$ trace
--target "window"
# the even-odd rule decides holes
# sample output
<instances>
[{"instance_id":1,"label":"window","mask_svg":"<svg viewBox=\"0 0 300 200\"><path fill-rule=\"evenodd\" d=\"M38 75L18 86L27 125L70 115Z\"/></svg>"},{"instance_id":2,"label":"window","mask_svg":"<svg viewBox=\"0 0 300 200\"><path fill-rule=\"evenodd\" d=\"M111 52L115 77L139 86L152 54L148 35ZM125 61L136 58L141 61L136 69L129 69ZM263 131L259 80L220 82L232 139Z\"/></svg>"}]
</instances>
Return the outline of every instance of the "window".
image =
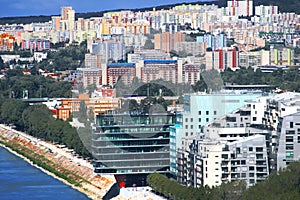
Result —
<instances>
[{"instance_id":1,"label":"window","mask_svg":"<svg viewBox=\"0 0 300 200\"><path fill-rule=\"evenodd\" d=\"M253 117L253 121L257 121L257 117Z\"/></svg>"},{"instance_id":2,"label":"window","mask_svg":"<svg viewBox=\"0 0 300 200\"><path fill-rule=\"evenodd\" d=\"M188 129L188 125L186 125L185 128Z\"/></svg>"},{"instance_id":3,"label":"window","mask_svg":"<svg viewBox=\"0 0 300 200\"><path fill-rule=\"evenodd\" d=\"M209 122L209 118L206 118L206 122Z\"/></svg>"},{"instance_id":4,"label":"window","mask_svg":"<svg viewBox=\"0 0 300 200\"><path fill-rule=\"evenodd\" d=\"M214 115L217 115L217 111L214 111Z\"/></svg>"},{"instance_id":5,"label":"window","mask_svg":"<svg viewBox=\"0 0 300 200\"><path fill-rule=\"evenodd\" d=\"M188 118L185 118L185 122L188 122Z\"/></svg>"},{"instance_id":6,"label":"window","mask_svg":"<svg viewBox=\"0 0 300 200\"><path fill-rule=\"evenodd\" d=\"M201 111L198 111L198 115L201 115Z\"/></svg>"},{"instance_id":7,"label":"window","mask_svg":"<svg viewBox=\"0 0 300 200\"><path fill-rule=\"evenodd\" d=\"M249 169L249 171L254 171L254 166L250 166Z\"/></svg>"},{"instance_id":8,"label":"window","mask_svg":"<svg viewBox=\"0 0 300 200\"><path fill-rule=\"evenodd\" d=\"M293 128L293 122L290 122L290 128Z\"/></svg>"},{"instance_id":9,"label":"window","mask_svg":"<svg viewBox=\"0 0 300 200\"><path fill-rule=\"evenodd\" d=\"M201 118L199 118L198 121L201 122Z\"/></svg>"},{"instance_id":10,"label":"window","mask_svg":"<svg viewBox=\"0 0 300 200\"><path fill-rule=\"evenodd\" d=\"M286 141L287 143L292 142L293 142L293 136L286 136Z\"/></svg>"},{"instance_id":11,"label":"window","mask_svg":"<svg viewBox=\"0 0 300 200\"><path fill-rule=\"evenodd\" d=\"M193 122L193 118L190 118L190 121Z\"/></svg>"},{"instance_id":12,"label":"window","mask_svg":"<svg viewBox=\"0 0 300 200\"><path fill-rule=\"evenodd\" d=\"M293 150L294 148L293 144L287 144L286 146L286 150Z\"/></svg>"},{"instance_id":13,"label":"window","mask_svg":"<svg viewBox=\"0 0 300 200\"><path fill-rule=\"evenodd\" d=\"M186 132L185 135L188 136L188 132Z\"/></svg>"},{"instance_id":14,"label":"window","mask_svg":"<svg viewBox=\"0 0 300 200\"><path fill-rule=\"evenodd\" d=\"M295 131L293 130L288 130L287 129L286 134L295 134Z\"/></svg>"},{"instance_id":15,"label":"window","mask_svg":"<svg viewBox=\"0 0 300 200\"><path fill-rule=\"evenodd\" d=\"M294 156L294 152L290 151L289 151L287 152L286 153L286 158L293 158Z\"/></svg>"},{"instance_id":16,"label":"window","mask_svg":"<svg viewBox=\"0 0 300 200\"><path fill-rule=\"evenodd\" d=\"M249 147L249 151L253 152L251 151L253 151L253 147Z\"/></svg>"},{"instance_id":17,"label":"window","mask_svg":"<svg viewBox=\"0 0 300 200\"><path fill-rule=\"evenodd\" d=\"M190 128L193 129L193 125L191 125Z\"/></svg>"},{"instance_id":18,"label":"window","mask_svg":"<svg viewBox=\"0 0 300 200\"><path fill-rule=\"evenodd\" d=\"M206 111L206 115L209 115L209 111Z\"/></svg>"},{"instance_id":19,"label":"window","mask_svg":"<svg viewBox=\"0 0 300 200\"><path fill-rule=\"evenodd\" d=\"M263 152L263 148L261 147L256 147L256 152Z\"/></svg>"},{"instance_id":20,"label":"window","mask_svg":"<svg viewBox=\"0 0 300 200\"><path fill-rule=\"evenodd\" d=\"M222 158L224 159L228 159L228 154L222 154Z\"/></svg>"}]
</instances>

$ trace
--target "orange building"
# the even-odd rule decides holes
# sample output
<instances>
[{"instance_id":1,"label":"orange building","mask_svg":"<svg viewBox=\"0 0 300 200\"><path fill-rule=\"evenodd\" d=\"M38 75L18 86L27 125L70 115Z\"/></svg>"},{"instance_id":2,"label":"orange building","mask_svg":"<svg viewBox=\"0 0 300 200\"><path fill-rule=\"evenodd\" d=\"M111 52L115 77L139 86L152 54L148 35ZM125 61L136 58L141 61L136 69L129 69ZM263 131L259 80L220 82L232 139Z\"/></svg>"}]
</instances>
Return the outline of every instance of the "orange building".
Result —
<instances>
[{"instance_id":1,"label":"orange building","mask_svg":"<svg viewBox=\"0 0 300 200\"><path fill-rule=\"evenodd\" d=\"M162 32L164 33L156 34L154 36L154 45L155 49L163 51L168 53L172 50L175 50L176 48L177 43L186 41L185 40L185 37L184 33L180 32L171 33L167 32Z\"/></svg>"},{"instance_id":2,"label":"orange building","mask_svg":"<svg viewBox=\"0 0 300 200\"><path fill-rule=\"evenodd\" d=\"M2 33L0 36L0 51L13 51L14 49L14 47L15 37L6 33Z\"/></svg>"},{"instance_id":3,"label":"orange building","mask_svg":"<svg viewBox=\"0 0 300 200\"><path fill-rule=\"evenodd\" d=\"M103 98L104 97L89 98L89 94L80 94L78 98L74 98L62 99L62 101L61 106L56 108L57 109L56 114L56 118L66 120L70 118L70 116L73 112L77 112L80 111L80 105L82 101L86 104L87 112L91 110L95 116L99 114L104 114L109 110L113 110L119 108L120 108L121 103L121 99L119 98L113 98L109 97Z\"/></svg>"}]
</instances>

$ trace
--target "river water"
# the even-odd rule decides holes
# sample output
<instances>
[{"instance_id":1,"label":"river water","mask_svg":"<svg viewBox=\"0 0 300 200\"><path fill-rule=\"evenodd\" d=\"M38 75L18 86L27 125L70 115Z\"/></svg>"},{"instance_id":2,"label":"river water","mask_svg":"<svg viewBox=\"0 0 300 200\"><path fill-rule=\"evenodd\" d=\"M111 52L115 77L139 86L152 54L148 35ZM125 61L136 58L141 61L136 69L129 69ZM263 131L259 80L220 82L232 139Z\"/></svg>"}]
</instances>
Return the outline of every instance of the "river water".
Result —
<instances>
[{"instance_id":1,"label":"river water","mask_svg":"<svg viewBox=\"0 0 300 200\"><path fill-rule=\"evenodd\" d=\"M45 173L39 169L31 165L19 157L6 150L6 149L0 146L0 200L39 200L43 199L48 200L86 200L90 198L60 181Z\"/></svg>"}]
</instances>

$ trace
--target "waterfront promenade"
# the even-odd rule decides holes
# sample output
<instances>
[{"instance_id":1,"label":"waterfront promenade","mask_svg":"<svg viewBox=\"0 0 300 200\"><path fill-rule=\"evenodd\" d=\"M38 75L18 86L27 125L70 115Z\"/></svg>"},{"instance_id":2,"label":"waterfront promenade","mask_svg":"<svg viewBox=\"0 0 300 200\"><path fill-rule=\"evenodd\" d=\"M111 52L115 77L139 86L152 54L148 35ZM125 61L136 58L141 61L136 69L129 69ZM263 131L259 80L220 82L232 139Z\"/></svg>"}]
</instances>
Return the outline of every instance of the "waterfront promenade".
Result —
<instances>
[{"instance_id":1,"label":"waterfront promenade","mask_svg":"<svg viewBox=\"0 0 300 200\"><path fill-rule=\"evenodd\" d=\"M9 127L4 125L0 125L0 141L4 143L13 146L18 146L18 149L25 149L29 152L32 152L31 157L39 158L43 158L43 161L51 167L56 166L56 170L63 174L65 174L69 177L81 183L78 185L71 184L64 179L60 178L53 173L43 169L42 170L50 175L55 177L67 184L78 190L93 199L101 199L115 182L114 176L109 175L101 176L94 173L92 165L86 160L79 158L74 155L67 149L53 144L49 142L40 140L22 132L17 131ZM1 145L31 163L30 161L23 156L13 151L5 145Z\"/></svg>"}]
</instances>

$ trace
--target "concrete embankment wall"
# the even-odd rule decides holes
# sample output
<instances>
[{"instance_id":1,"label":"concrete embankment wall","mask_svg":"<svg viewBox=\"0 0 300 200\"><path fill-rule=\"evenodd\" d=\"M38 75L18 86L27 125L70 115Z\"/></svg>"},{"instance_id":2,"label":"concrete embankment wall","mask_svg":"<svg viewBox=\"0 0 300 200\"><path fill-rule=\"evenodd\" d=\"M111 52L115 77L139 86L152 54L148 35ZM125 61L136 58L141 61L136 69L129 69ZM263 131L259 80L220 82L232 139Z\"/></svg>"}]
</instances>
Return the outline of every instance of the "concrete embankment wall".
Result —
<instances>
[{"instance_id":1,"label":"concrete embankment wall","mask_svg":"<svg viewBox=\"0 0 300 200\"><path fill-rule=\"evenodd\" d=\"M101 176L94 173L93 170L92 165L85 160L76 158L68 152L46 141L42 141L29 135L12 129L4 125L0 125L0 141L3 146L24 158L32 164L36 166L42 167L45 172L59 179L67 184L84 193L93 199L102 199L115 182L114 176Z\"/></svg>"}]
</instances>

